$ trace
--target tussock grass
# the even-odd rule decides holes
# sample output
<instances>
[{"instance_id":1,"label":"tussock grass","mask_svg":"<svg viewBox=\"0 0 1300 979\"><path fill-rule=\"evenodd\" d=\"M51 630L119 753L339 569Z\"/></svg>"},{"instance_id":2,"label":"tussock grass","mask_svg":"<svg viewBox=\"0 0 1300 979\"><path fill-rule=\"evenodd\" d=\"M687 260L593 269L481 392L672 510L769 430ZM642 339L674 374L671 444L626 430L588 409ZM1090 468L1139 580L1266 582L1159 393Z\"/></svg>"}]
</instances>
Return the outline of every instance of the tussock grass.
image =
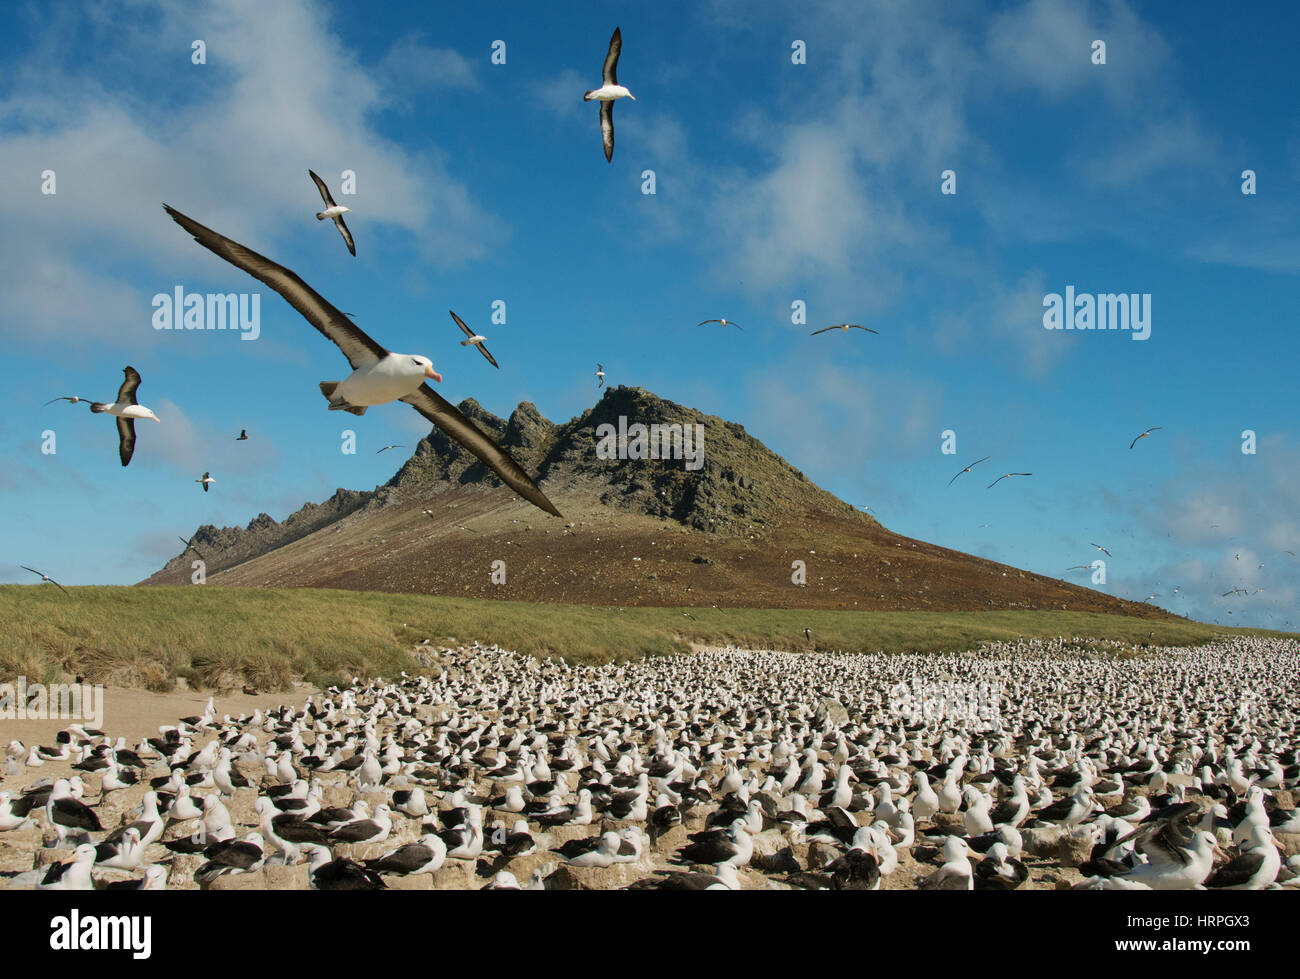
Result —
<instances>
[{"instance_id":1,"label":"tussock grass","mask_svg":"<svg viewBox=\"0 0 1300 979\"><path fill-rule=\"evenodd\" d=\"M1176 618L1153 620L1097 613L1049 611L894 612L614 607L523 603L316 589L248 589L204 587L77 587L67 595L50 586L0 586L0 681L21 674L46 683L80 673L89 681L167 691L182 677L194 688L230 689L246 683L265 691L286 689L294 678L320 684L418 669L410 650L424 638L437 645L478 640L538 656L557 655L571 662L594 663L684 652L695 646L720 643L787 650L902 651L926 652L975 648L981 641L1078 635L1139 645L1196 645L1226 634L1292 635L1261 630L1223 628Z\"/></svg>"}]
</instances>

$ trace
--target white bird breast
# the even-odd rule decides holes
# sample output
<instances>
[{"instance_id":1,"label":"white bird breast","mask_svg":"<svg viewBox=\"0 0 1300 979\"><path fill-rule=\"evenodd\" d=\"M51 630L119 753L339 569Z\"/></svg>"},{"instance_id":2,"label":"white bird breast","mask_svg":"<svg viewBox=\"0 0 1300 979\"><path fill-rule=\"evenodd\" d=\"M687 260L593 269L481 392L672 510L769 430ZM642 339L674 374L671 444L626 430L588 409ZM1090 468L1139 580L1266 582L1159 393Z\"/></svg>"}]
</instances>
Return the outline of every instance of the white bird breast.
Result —
<instances>
[{"instance_id":1,"label":"white bird breast","mask_svg":"<svg viewBox=\"0 0 1300 979\"><path fill-rule=\"evenodd\" d=\"M425 377L425 363L414 363L411 355L392 353L372 364L354 371L334 392L334 397L342 397L347 403L358 406L369 406L389 403L411 394L421 386Z\"/></svg>"}]
</instances>

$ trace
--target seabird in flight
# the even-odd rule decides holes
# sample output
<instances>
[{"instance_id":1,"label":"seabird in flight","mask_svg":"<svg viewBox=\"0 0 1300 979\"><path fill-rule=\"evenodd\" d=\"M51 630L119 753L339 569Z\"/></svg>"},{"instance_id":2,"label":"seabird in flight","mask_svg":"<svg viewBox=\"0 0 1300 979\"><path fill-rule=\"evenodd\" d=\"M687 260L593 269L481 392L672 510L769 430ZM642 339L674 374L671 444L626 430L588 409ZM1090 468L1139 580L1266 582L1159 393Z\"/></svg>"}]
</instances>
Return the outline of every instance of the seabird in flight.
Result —
<instances>
[{"instance_id":1,"label":"seabird in flight","mask_svg":"<svg viewBox=\"0 0 1300 979\"><path fill-rule=\"evenodd\" d=\"M616 74L617 64L621 50L621 31L617 26L611 38L603 67L603 84L599 89L587 91L584 95L584 101L600 101L600 121L604 151L607 161L611 163L614 148L613 105L615 100L625 97L636 100L627 88L618 84Z\"/></svg>"},{"instance_id":2,"label":"seabird in flight","mask_svg":"<svg viewBox=\"0 0 1300 979\"><path fill-rule=\"evenodd\" d=\"M215 479L211 477L209 472L205 472L201 478L194 481L202 484L205 494L209 489L209 484L215 482Z\"/></svg>"},{"instance_id":3,"label":"seabird in flight","mask_svg":"<svg viewBox=\"0 0 1300 979\"><path fill-rule=\"evenodd\" d=\"M495 367L499 369L499 365L487 349L485 345L486 337L474 333L454 311L449 311L450 315L465 334L467 339L460 342L462 346L474 345L484 357Z\"/></svg>"},{"instance_id":4,"label":"seabird in flight","mask_svg":"<svg viewBox=\"0 0 1300 979\"><path fill-rule=\"evenodd\" d=\"M330 401L330 408L363 415L367 407L400 400L408 404L478 458L517 493L551 515L561 515L518 463L451 404L422 382L426 377L441 381L428 358L390 352L375 341L291 271L196 222L165 204L167 213L205 247L276 290L320 332L340 348L355 371L342 382L321 382L321 391Z\"/></svg>"},{"instance_id":5,"label":"seabird in flight","mask_svg":"<svg viewBox=\"0 0 1300 979\"><path fill-rule=\"evenodd\" d=\"M595 375L598 380L598 388L602 387L605 375L602 364L598 363L598 369Z\"/></svg>"},{"instance_id":6,"label":"seabird in flight","mask_svg":"<svg viewBox=\"0 0 1300 979\"><path fill-rule=\"evenodd\" d=\"M247 436L246 429L241 429L241 433L237 436L235 440L248 440L249 437Z\"/></svg>"},{"instance_id":7,"label":"seabird in flight","mask_svg":"<svg viewBox=\"0 0 1300 979\"><path fill-rule=\"evenodd\" d=\"M356 253L353 238L342 217L344 213L350 212L350 208L336 204L323 180L313 171L309 170L309 175L315 183L326 205L326 209L316 215L318 220L329 218L333 220L344 240L350 253L355 257Z\"/></svg>"},{"instance_id":8,"label":"seabird in flight","mask_svg":"<svg viewBox=\"0 0 1300 979\"><path fill-rule=\"evenodd\" d=\"M992 457L983 457L983 458L974 462L963 469L950 480L949 486L961 475L970 472L974 466Z\"/></svg>"},{"instance_id":9,"label":"seabird in flight","mask_svg":"<svg viewBox=\"0 0 1300 979\"><path fill-rule=\"evenodd\" d=\"M185 544L185 548L182 552L183 555L186 550L193 549L202 560L206 561L206 559L199 550L193 543L192 539L188 540L186 538L178 536L178 538Z\"/></svg>"},{"instance_id":10,"label":"seabird in flight","mask_svg":"<svg viewBox=\"0 0 1300 979\"><path fill-rule=\"evenodd\" d=\"M42 583L46 583L46 582L54 584L67 594L68 594L61 584L42 572L36 570L36 569L20 565L20 567L33 573L38 575L42 579Z\"/></svg>"},{"instance_id":11,"label":"seabird in flight","mask_svg":"<svg viewBox=\"0 0 1300 979\"><path fill-rule=\"evenodd\" d=\"M1105 553L1108 557L1112 556L1108 550L1102 546L1094 542L1090 542L1091 545L1101 552Z\"/></svg>"},{"instance_id":12,"label":"seabird in flight","mask_svg":"<svg viewBox=\"0 0 1300 979\"><path fill-rule=\"evenodd\" d=\"M1013 476L1031 476L1033 473L1008 473L999 477L985 488L990 488L1002 479L1009 478Z\"/></svg>"},{"instance_id":13,"label":"seabird in flight","mask_svg":"<svg viewBox=\"0 0 1300 979\"><path fill-rule=\"evenodd\" d=\"M1161 425L1147 430L1143 433L1136 437L1130 445L1130 450L1134 447L1137 441L1149 437L1150 433L1154 431L1162 429Z\"/></svg>"},{"instance_id":14,"label":"seabird in flight","mask_svg":"<svg viewBox=\"0 0 1300 979\"><path fill-rule=\"evenodd\" d=\"M82 402L92 402L92 399L73 396L63 396L52 399L43 406L47 406L59 400L64 400L74 404Z\"/></svg>"},{"instance_id":15,"label":"seabird in flight","mask_svg":"<svg viewBox=\"0 0 1300 979\"><path fill-rule=\"evenodd\" d=\"M122 466L127 466L132 458L136 439L134 425L135 418L147 418L160 421L151 410L137 403L135 393L141 382L141 375L132 367L128 366L124 368L125 377L114 403L90 402L91 413L108 413L116 416L119 435L119 454ZM75 397L60 397L52 400L66 400L74 404L90 399Z\"/></svg>"},{"instance_id":16,"label":"seabird in flight","mask_svg":"<svg viewBox=\"0 0 1300 979\"><path fill-rule=\"evenodd\" d=\"M739 324L721 317L720 319L710 319L703 321L696 325L704 325L712 323L717 323L723 326L730 325L735 326L738 330L742 329Z\"/></svg>"},{"instance_id":17,"label":"seabird in flight","mask_svg":"<svg viewBox=\"0 0 1300 979\"><path fill-rule=\"evenodd\" d=\"M809 335L813 336L833 330L837 329L847 333L849 329L855 328L878 335L878 331L855 324L846 324L833 325L813 332Z\"/></svg>"},{"instance_id":18,"label":"seabird in flight","mask_svg":"<svg viewBox=\"0 0 1300 979\"><path fill-rule=\"evenodd\" d=\"M384 451L392 450L401 447L405 446L401 444L389 444L376 451L376 454L382 453Z\"/></svg>"}]
</instances>

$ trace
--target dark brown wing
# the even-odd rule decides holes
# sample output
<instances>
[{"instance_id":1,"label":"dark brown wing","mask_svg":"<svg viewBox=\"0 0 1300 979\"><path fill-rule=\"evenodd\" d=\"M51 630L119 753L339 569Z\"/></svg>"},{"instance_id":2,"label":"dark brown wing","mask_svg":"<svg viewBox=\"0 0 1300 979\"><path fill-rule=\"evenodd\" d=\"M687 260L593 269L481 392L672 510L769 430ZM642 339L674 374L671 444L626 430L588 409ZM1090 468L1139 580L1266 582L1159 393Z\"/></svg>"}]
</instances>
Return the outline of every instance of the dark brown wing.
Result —
<instances>
[{"instance_id":1,"label":"dark brown wing","mask_svg":"<svg viewBox=\"0 0 1300 979\"><path fill-rule=\"evenodd\" d=\"M356 253L354 241L350 231L346 225L342 216L342 214L334 218L334 222L344 239L350 253L355 257Z\"/></svg>"},{"instance_id":2,"label":"dark brown wing","mask_svg":"<svg viewBox=\"0 0 1300 979\"><path fill-rule=\"evenodd\" d=\"M311 178L315 183L327 207L332 207L337 206L323 180L313 171L309 169L309 174Z\"/></svg>"},{"instance_id":3,"label":"dark brown wing","mask_svg":"<svg viewBox=\"0 0 1300 979\"><path fill-rule=\"evenodd\" d=\"M600 109L600 121L604 153L608 162L612 162L612 156L614 148L614 133L612 116L613 110L613 101L602 101Z\"/></svg>"},{"instance_id":4,"label":"dark brown wing","mask_svg":"<svg viewBox=\"0 0 1300 979\"><path fill-rule=\"evenodd\" d=\"M325 300L293 272L236 242L200 224L187 216L164 204L166 212L202 245L272 288L296 309L320 332L340 348L354 369L369 366L387 355L388 351L372 339L344 314Z\"/></svg>"},{"instance_id":5,"label":"dark brown wing","mask_svg":"<svg viewBox=\"0 0 1300 979\"><path fill-rule=\"evenodd\" d=\"M134 405L137 404L135 393L141 382L141 376L133 367L127 366L124 370L125 378L119 389L116 402Z\"/></svg>"},{"instance_id":6,"label":"dark brown wing","mask_svg":"<svg viewBox=\"0 0 1300 979\"><path fill-rule=\"evenodd\" d=\"M122 466L127 466L131 460L134 451L136 438L133 419L118 416L116 420L120 440L119 453Z\"/></svg>"},{"instance_id":7,"label":"dark brown wing","mask_svg":"<svg viewBox=\"0 0 1300 979\"><path fill-rule=\"evenodd\" d=\"M508 485L523 497L545 511L556 516L562 516L514 459L468 419L454 406L435 392L425 383L416 391L400 400L409 404L450 437L481 460Z\"/></svg>"},{"instance_id":8,"label":"dark brown wing","mask_svg":"<svg viewBox=\"0 0 1300 979\"><path fill-rule=\"evenodd\" d=\"M602 71L603 83L607 85L618 85L616 73L617 64L621 51L621 29L617 26L612 35Z\"/></svg>"},{"instance_id":9,"label":"dark brown wing","mask_svg":"<svg viewBox=\"0 0 1300 979\"><path fill-rule=\"evenodd\" d=\"M466 337L473 337L474 333L454 311L449 310L449 314L456 323L462 330Z\"/></svg>"}]
</instances>

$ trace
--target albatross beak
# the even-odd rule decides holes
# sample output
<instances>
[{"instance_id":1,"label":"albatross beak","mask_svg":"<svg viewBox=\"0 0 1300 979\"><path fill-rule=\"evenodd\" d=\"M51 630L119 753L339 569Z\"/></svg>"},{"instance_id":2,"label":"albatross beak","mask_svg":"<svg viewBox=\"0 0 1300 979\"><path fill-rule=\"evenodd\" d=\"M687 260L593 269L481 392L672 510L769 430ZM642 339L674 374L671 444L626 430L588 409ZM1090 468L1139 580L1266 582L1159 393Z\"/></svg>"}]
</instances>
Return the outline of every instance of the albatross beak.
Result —
<instances>
[{"instance_id":1,"label":"albatross beak","mask_svg":"<svg viewBox=\"0 0 1300 979\"><path fill-rule=\"evenodd\" d=\"M443 379L441 375L433 369L432 365L426 366L425 375L439 383L441 383Z\"/></svg>"},{"instance_id":2,"label":"albatross beak","mask_svg":"<svg viewBox=\"0 0 1300 979\"><path fill-rule=\"evenodd\" d=\"M153 420L160 423L161 420L156 416L152 416Z\"/></svg>"}]
</instances>

